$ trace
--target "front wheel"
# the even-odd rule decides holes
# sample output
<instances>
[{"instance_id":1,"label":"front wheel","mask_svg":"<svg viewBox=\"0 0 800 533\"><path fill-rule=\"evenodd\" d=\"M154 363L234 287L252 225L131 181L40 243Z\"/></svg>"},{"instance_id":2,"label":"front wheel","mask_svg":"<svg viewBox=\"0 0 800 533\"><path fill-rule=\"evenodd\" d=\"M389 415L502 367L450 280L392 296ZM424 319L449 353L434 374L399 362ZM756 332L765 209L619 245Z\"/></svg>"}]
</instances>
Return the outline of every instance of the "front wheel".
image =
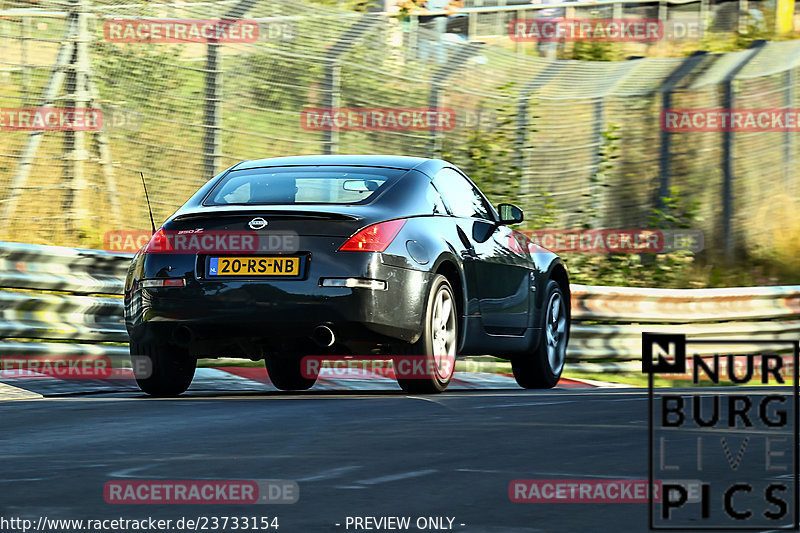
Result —
<instances>
[{"instance_id":1,"label":"front wheel","mask_svg":"<svg viewBox=\"0 0 800 533\"><path fill-rule=\"evenodd\" d=\"M563 370L566 357L566 349L568 340L567 317L567 305L562 290L556 281L550 279L546 286L545 296L544 321L538 345L531 353L515 356L512 360L512 368L515 379L520 386L527 389L533 389L552 388L557 384Z\"/></svg>"},{"instance_id":2,"label":"front wheel","mask_svg":"<svg viewBox=\"0 0 800 533\"><path fill-rule=\"evenodd\" d=\"M398 383L404 391L411 393L439 393L444 391L451 381L455 368L455 361L458 339L458 319L456 302L452 288L446 277L437 274L432 281L428 296L422 334L417 343L409 346L408 350L409 356L396 356L393 361Z\"/></svg>"},{"instance_id":3,"label":"front wheel","mask_svg":"<svg viewBox=\"0 0 800 533\"><path fill-rule=\"evenodd\" d=\"M197 360L184 348L180 348L164 342L154 342L138 343L130 342L130 352L134 375L141 390L149 395L163 397L178 396L189 388L195 373Z\"/></svg>"}]
</instances>

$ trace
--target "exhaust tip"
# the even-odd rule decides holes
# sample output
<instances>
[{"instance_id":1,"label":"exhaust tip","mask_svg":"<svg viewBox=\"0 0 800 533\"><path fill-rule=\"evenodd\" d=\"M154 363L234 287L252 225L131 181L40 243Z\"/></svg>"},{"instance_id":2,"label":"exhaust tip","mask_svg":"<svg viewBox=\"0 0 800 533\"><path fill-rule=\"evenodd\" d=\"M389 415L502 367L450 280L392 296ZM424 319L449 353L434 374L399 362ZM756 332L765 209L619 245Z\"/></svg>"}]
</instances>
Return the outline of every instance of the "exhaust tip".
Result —
<instances>
[{"instance_id":1,"label":"exhaust tip","mask_svg":"<svg viewBox=\"0 0 800 533\"><path fill-rule=\"evenodd\" d=\"M321 347L328 348L333 346L335 342L335 335L329 326L321 325L316 327L313 333L312 338L316 344Z\"/></svg>"}]
</instances>

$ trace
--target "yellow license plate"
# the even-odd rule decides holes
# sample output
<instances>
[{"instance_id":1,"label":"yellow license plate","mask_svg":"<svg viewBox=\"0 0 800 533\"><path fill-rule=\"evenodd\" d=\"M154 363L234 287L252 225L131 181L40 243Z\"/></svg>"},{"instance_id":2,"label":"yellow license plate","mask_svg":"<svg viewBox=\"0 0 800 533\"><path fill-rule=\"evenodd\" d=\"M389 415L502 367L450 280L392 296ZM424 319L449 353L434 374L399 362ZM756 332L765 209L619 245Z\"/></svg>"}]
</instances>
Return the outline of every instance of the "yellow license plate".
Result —
<instances>
[{"instance_id":1,"label":"yellow license plate","mask_svg":"<svg viewBox=\"0 0 800 533\"><path fill-rule=\"evenodd\" d=\"M270 277L276 276L289 277L300 277L301 257L244 257L209 257L208 272L208 277L233 276Z\"/></svg>"}]
</instances>

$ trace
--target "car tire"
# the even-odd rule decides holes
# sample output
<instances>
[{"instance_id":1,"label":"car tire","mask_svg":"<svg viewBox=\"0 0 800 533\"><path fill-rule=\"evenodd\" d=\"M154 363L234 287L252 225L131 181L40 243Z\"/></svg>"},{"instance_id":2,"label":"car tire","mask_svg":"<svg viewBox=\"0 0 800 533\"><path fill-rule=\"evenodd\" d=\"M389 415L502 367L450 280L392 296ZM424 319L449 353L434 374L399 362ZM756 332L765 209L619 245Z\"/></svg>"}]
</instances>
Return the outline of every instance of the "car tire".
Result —
<instances>
[{"instance_id":1,"label":"car tire","mask_svg":"<svg viewBox=\"0 0 800 533\"><path fill-rule=\"evenodd\" d=\"M298 354L290 354L280 353L278 354L270 354L265 357L265 365L268 376L274 386L279 389L285 391L300 390L309 390L316 382L317 377L310 378L303 375L301 368L302 360L302 356Z\"/></svg>"},{"instance_id":2,"label":"car tire","mask_svg":"<svg viewBox=\"0 0 800 533\"><path fill-rule=\"evenodd\" d=\"M131 359L135 378L140 389L151 396L164 397L171 397L180 395L188 389L194 377L197 361L187 349L174 346L165 342L148 342L138 343L130 342L130 349Z\"/></svg>"},{"instance_id":3,"label":"car tire","mask_svg":"<svg viewBox=\"0 0 800 533\"><path fill-rule=\"evenodd\" d=\"M446 277L437 274L431 282L426 304L426 309L420 339L415 343L407 346L407 355L418 356L423 359L421 376L412 368L411 377L403 378L403 366L414 360L404 360L403 354L394 358L393 362L398 383L405 392L412 393L441 393L448 387L455 370L455 359L458 341L458 320L457 305L452 288Z\"/></svg>"},{"instance_id":4,"label":"car tire","mask_svg":"<svg viewBox=\"0 0 800 533\"><path fill-rule=\"evenodd\" d=\"M544 389L554 387L558 382L564 367L568 339L567 304L561 288L555 280L549 280L545 291L543 321L541 332L536 341L538 346L529 353L517 356L511 359L513 374L518 384L525 389Z\"/></svg>"}]
</instances>

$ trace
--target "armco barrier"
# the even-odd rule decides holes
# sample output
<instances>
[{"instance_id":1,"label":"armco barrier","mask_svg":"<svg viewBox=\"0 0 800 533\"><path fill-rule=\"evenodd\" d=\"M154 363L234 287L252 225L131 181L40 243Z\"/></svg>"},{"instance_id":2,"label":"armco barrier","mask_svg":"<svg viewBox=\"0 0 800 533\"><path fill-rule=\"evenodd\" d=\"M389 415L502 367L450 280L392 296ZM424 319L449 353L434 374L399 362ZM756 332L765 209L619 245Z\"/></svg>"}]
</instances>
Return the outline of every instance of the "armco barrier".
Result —
<instances>
[{"instance_id":1,"label":"armco barrier","mask_svg":"<svg viewBox=\"0 0 800 533\"><path fill-rule=\"evenodd\" d=\"M635 360L641 358L641 332L680 333L694 338L717 339L743 339L763 341L800 339L800 286L753 287L710 289L659 289L572 285L572 335L568 352L569 358L585 360L607 359L622 360ZM760 351L787 351L786 344L767 345L739 344L707 344L691 346L695 352L705 355L716 353L744 353Z\"/></svg>"},{"instance_id":2,"label":"armco barrier","mask_svg":"<svg viewBox=\"0 0 800 533\"><path fill-rule=\"evenodd\" d=\"M132 256L101 251L15 243L0 243L0 338L0 357L12 355L91 355L124 356L128 354L126 331L124 327L122 297L124 277Z\"/></svg>"},{"instance_id":3,"label":"armco barrier","mask_svg":"<svg viewBox=\"0 0 800 533\"><path fill-rule=\"evenodd\" d=\"M122 301L123 281L131 255L88 250L14 243L0 243L0 351L0 355L101 355L124 357L127 353ZM754 340L795 340L800 338L800 286L676 290L572 285L572 335L568 352L570 360L635 360L641 357L641 335L642 331L683 333L698 338L740 338ZM784 346L704 345L702 353L743 353L756 350L783 350Z\"/></svg>"}]
</instances>

